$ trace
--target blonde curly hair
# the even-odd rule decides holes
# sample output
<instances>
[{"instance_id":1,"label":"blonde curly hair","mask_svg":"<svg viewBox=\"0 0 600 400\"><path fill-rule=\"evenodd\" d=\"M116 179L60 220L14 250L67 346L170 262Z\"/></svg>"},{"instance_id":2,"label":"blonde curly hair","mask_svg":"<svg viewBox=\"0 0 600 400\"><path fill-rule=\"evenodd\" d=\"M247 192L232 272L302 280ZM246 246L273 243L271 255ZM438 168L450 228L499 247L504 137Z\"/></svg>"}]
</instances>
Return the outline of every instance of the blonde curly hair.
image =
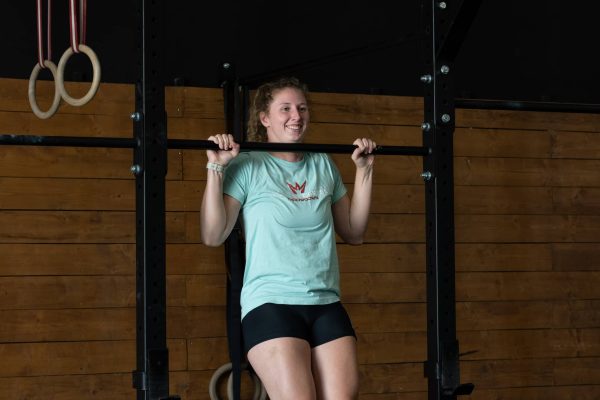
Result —
<instances>
[{"instance_id":1,"label":"blonde curly hair","mask_svg":"<svg viewBox=\"0 0 600 400\"><path fill-rule=\"evenodd\" d=\"M251 105L249 109L249 114L247 132L247 140L254 142L267 142L267 133L266 129L260 120L260 112L268 113L274 94L279 90L287 88L294 88L300 90L306 98L308 94L307 86L294 77L283 77L274 81L268 82L260 86L256 91Z\"/></svg>"}]
</instances>

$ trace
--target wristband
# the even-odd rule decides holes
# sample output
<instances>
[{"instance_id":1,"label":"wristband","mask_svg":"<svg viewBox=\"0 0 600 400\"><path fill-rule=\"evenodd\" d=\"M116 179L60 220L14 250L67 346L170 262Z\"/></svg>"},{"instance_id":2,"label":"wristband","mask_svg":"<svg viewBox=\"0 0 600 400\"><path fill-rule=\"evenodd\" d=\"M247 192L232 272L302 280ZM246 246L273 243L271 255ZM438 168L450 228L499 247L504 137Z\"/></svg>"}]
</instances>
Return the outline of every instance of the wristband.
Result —
<instances>
[{"instance_id":1,"label":"wristband","mask_svg":"<svg viewBox=\"0 0 600 400\"><path fill-rule=\"evenodd\" d=\"M212 170L219 172L223 172L225 168L223 165L215 163L209 162L206 164L206 168Z\"/></svg>"}]
</instances>

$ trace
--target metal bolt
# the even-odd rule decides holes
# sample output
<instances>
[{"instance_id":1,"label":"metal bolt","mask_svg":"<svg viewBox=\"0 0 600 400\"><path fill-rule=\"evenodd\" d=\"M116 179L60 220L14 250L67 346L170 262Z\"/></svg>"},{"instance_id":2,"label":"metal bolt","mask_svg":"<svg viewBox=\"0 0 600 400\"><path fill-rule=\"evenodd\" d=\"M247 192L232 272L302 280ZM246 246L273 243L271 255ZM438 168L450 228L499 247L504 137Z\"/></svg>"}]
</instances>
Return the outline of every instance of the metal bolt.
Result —
<instances>
[{"instance_id":1,"label":"metal bolt","mask_svg":"<svg viewBox=\"0 0 600 400\"><path fill-rule=\"evenodd\" d=\"M441 73L444 74L448 74L449 72L449 67L446 65L442 65L440 69Z\"/></svg>"},{"instance_id":2,"label":"metal bolt","mask_svg":"<svg viewBox=\"0 0 600 400\"><path fill-rule=\"evenodd\" d=\"M443 114L441 118L442 122L447 123L451 120L451 118L449 114Z\"/></svg>"},{"instance_id":3,"label":"metal bolt","mask_svg":"<svg viewBox=\"0 0 600 400\"><path fill-rule=\"evenodd\" d=\"M431 127L430 123L426 122L425 122L423 123L422 123L421 127L423 131L428 132L431 128Z\"/></svg>"},{"instance_id":4,"label":"metal bolt","mask_svg":"<svg viewBox=\"0 0 600 400\"><path fill-rule=\"evenodd\" d=\"M138 122L141 120L141 113L137 112L135 112L131 114L130 117L133 121Z\"/></svg>"},{"instance_id":5,"label":"metal bolt","mask_svg":"<svg viewBox=\"0 0 600 400\"><path fill-rule=\"evenodd\" d=\"M130 171L136 176L141 174L142 170L141 166L137 164L131 166Z\"/></svg>"},{"instance_id":6,"label":"metal bolt","mask_svg":"<svg viewBox=\"0 0 600 400\"><path fill-rule=\"evenodd\" d=\"M447 5L446 2L439 2L438 5L438 7L442 9L446 9Z\"/></svg>"},{"instance_id":7,"label":"metal bolt","mask_svg":"<svg viewBox=\"0 0 600 400\"><path fill-rule=\"evenodd\" d=\"M420 77L420 80L424 83L430 83L432 80L432 76L430 75L424 75Z\"/></svg>"},{"instance_id":8,"label":"metal bolt","mask_svg":"<svg viewBox=\"0 0 600 400\"><path fill-rule=\"evenodd\" d=\"M427 181L431 180L433 176L431 172L427 171L426 171L422 173L421 172L421 177L426 181Z\"/></svg>"},{"instance_id":9,"label":"metal bolt","mask_svg":"<svg viewBox=\"0 0 600 400\"><path fill-rule=\"evenodd\" d=\"M230 63L227 63L227 62L223 64L223 68L225 69L229 69L230 67Z\"/></svg>"}]
</instances>

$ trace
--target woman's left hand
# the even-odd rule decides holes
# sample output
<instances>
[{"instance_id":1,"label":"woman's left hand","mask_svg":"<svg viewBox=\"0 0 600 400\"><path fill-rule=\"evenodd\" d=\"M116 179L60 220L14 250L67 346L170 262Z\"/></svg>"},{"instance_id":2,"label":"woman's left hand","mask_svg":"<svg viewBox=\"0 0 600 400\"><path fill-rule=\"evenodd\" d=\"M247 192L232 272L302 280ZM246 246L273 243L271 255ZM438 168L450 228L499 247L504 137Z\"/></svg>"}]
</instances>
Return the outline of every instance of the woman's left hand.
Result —
<instances>
[{"instance_id":1,"label":"woman's left hand","mask_svg":"<svg viewBox=\"0 0 600 400\"><path fill-rule=\"evenodd\" d=\"M357 168L363 168L370 167L373 165L375 157L372 153L376 147L376 143L372 139L366 138L357 138L353 143L357 148L353 153L351 157L355 164Z\"/></svg>"}]
</instances>

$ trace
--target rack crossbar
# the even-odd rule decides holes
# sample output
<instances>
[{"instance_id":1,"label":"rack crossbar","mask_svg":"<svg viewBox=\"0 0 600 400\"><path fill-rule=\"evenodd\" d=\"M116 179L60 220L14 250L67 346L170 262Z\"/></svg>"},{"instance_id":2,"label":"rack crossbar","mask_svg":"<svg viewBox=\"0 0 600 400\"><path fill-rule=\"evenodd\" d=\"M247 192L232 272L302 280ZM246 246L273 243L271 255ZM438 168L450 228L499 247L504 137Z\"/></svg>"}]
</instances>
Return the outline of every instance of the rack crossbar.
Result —
<instances>
[{"instance_id":1,"label":"rack crossbar","mask_svg":"<svg viewBox=\"0 0 600 400\"><path fill-rule=\"evenodd\" d=\"M136 140L129 138L90 137L50 136L18 135L0 135L0 145L48 146L55 147L89 147L112 148L136 148ZM241 144L241 152L258 151L281 152L314 152L336 154L350 154L356 149L356 145L333 144L285 143L253 142L246 142ZM429 154L431 150L427 147L411 146L377 146L373 153L377 155L394 155L425 156ZM167 144L168 149L195 149L218 150L218 145L211 141L205 140L168 139Z\"/></svg>"}]
</instances>

